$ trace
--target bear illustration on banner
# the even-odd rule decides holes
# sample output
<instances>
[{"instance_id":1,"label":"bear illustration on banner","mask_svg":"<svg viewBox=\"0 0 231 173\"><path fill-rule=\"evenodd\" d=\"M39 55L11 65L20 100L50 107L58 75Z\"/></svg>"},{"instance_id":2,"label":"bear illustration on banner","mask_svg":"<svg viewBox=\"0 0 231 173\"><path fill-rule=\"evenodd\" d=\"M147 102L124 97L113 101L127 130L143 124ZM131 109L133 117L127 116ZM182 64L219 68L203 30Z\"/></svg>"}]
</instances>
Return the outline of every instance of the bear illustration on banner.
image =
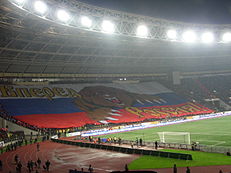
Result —
<instances>
[{"instance_id":1,"label":"bear illustration on banner","mask_svg":"<svg viewBox=\"0 0 231 173\"><path fill-rule=\"evenodd\" d=\"M149 104L154 104L154 103L158 104L165 103L166 101L159 97L145 94L141 94L129 92L128 91L116 88L104 86L89 86L91 87L86 87L83 89L78 93L81 97L80 97L75 100L75 104L82 110L87 113L87 114L91 119L105 123L106 123L106 120L117 120L117 119L110 116L122 116L119 112L118 108L119 109L124 109L132 106L136 103L140 104L141 105Z\"/></svg>"}]
</instances>

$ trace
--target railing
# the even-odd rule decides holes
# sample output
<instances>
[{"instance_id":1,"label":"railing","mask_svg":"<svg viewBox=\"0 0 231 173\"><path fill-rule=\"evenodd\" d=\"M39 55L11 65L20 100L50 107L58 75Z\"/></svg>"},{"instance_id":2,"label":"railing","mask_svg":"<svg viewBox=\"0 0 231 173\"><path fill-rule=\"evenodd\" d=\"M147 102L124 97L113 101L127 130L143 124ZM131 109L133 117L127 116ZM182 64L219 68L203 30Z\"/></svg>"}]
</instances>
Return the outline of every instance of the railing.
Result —
<instances>
[{"instance_id":1,"label":"railing","mask_svg":"<svg viewBox=\"0 0 231 173\"><path fill-rule=\"evenodd\" d=\"M171 143L162 143L158 142L158 147L161 148L181 149L187 150L200 151L214 153L222 153L224 154L231 153L231 147L218 146L200 145L185 144ZM154 149L155 147L155 142L147 142L143 141L143 143L146 147L150 147ZM128 144L135 143L134 141L124 140L123 141L124 144Z\"/></svg>"}]
</instances>

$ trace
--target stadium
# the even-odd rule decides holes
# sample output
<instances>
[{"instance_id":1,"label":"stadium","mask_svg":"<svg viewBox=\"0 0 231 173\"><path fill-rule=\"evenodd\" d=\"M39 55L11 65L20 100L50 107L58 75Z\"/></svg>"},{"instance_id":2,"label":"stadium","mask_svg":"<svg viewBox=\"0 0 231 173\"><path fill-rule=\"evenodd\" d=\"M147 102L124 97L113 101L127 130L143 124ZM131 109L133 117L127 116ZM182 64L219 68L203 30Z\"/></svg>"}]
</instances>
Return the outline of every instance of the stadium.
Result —
<instances>
[{"instance_id":1,"label":"stadium","mask_svg":"<svg viewBox=\"0 0 231 173\"><path fill-rule=\"evenodd\" d=\"M0 143L0 172L68 173L93 172L99 173L114 172L203 173L231 173L231 126L231 77L231 24L206 24L146 16L139 13L102 7L95 2L93 4L76 0L0 0Z\"/></svg>"}]
</instances>

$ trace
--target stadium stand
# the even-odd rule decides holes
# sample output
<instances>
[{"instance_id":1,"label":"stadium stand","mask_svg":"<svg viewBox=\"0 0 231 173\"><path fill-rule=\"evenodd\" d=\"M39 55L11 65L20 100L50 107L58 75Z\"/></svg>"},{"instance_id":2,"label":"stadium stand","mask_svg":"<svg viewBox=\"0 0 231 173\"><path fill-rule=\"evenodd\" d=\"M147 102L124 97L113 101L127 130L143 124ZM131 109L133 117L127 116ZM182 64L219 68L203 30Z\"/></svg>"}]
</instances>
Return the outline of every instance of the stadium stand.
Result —
<instances>
[{"instance_id":1,"label":"stadium stand","mask_svg":"<svg viewBox=\"0 0 231 173\"><path fill-rule=\"evenodd\" d=\"M190 102L178 96L173 92L160 84L156 82L144 82L137 84L98 84L54 85L38 87L24 87L2 86L1 89L2 96L1 103L5 111L2 111L1 116L9 120L35 130L39 130L39 128L60 128L81 127L89 124L96 125L114 123L141 122L140 121L160 119L190 115L209 113L214 111L196 103Z\"/></svg>"}]
</instances>

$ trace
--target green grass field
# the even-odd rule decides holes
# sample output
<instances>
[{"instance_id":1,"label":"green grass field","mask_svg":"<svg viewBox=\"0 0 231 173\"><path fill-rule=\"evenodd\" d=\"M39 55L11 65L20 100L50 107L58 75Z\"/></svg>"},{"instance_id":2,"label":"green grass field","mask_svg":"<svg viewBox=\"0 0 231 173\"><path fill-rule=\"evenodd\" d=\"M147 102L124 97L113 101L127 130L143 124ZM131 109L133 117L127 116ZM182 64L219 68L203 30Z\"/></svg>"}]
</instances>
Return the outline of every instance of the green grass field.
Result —
<instances>
[{"instance_id":1,"label":"green grass field","mask_svg":"<svg viewBox=\"0 0 231 173\"><path fill-rule=\"evenodd\" d=\"M120 137L123 139L130 140L134 140L137 138L135 137L141 138L145 141L154 141L159 140L159 136L158 136L157 132L190 132L191 136L191 141L199 142L201 144L209 145L214 146L218 146L231 147L231 116L228 116L224 117L216 118L212 119L202 120L190 122L178 124L166 126L151 128L139 130L120 133L105 135L101 137Z\"/></svg>"},{"instance_id":2,"label":"green grass field","mask_svg":"<svg viewBox=\"0 0 231 173\"><path fill-rule=\"evenodd\" d=\"M144 169L163 168L169 168L174 166L172 165L176 163L177 167L185 167L190 166L188 167L199 166L219 165L230 165L231 163L231 157L223 154L213 153L209 153L194 151L173 150L172 150L173 149L164 149L163 151L173 152L178 153L184 153L191 154L194 160L190 161L180 160L174 159L157 157L149 156L142 156L135 160L131 163L129 164L129 168L134 170L139 169Z\"/></svg>"},{"instance_id":3,"label":"green grass field","mask_svg":"<svg viewBox=\"0 0 231 173\"><path fill-rule=\"evenodd\" d=\"M191 141L197 141L201 144L213 146L231 147L231 116L222 117L218 118L203 120L196 121L179 124L172 125L159 127L145 129L108 135L104 135L104 137L120 137L123 139L131 140L135 140L136 137L141 138L145 141L154 141L159 140L159 136L158 136L157 132L190 132L191 136ZM142 156L135 160L129 164L129 169L137 170L140 169L166 168L170 168L173 167L173 164L177 164L178 167L184 167L218 165L231 165L231 157L224 154L212 153L208 153L196 151L173 150L169 149L165 149L162 151L176 152L183 153L192 154L193 160L189 161L166 158L150 156Z\"/></svg>"}]
</instances>

